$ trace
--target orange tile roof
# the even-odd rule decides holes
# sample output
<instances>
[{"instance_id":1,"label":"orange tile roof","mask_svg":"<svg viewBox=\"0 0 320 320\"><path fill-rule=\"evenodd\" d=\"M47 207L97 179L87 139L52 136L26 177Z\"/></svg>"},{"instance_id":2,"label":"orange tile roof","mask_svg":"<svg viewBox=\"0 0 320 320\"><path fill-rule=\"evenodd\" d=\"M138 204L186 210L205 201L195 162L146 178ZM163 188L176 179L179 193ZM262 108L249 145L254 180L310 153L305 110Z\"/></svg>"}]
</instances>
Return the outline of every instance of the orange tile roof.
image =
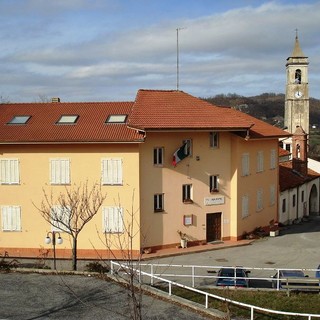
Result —
<instances>
[{"instance_id":1,"label":"orange tile roof","mask_svg":"<svg viewBox=\"0 0 320 320\"><path fill-rule=\"evenodd\" d=\"M92 102L70 103L57 102L53 103L28 103L0 104L0 143L71 142L126 142L143 141L143 134L138 130L202 130L228 130L244 137L250 128L250 139L288 137L290 134L253 117L230 108L218 107L181 91L149 90L139 90L135 102ZM106 124L105 121L110 114L128 114L127 124ZM30 120L24 125L8 125L9 120L18 115L31 115ZM78 121L74 124L55 124L62 115L79 115Z\"/></svg>"},{"instance_id":2,"label":"orange tile roof","mask_svg":"<svg viewBox=\"0 0 320 320\"><path fill-rule=\"evenodd\" d=\"M310 169L308 169L308 175L304 177L293 171L292 166L292 161L286 161L288 162L283 162L279 164L279 176L280 190L281 192L290 189L297 187L304 184L306 182L311 181L315 179L320 177L320 174Z\"/></svg>"},{"instance_id":3,"label":"orange tile roof","mask_svg":"<svg viewBox=\"0 0 320 320\"><path fill-rule=\"evenodd\" d=\"M181 91L149 90L139 90L130 117L128 124L133 127L145 130L157 130L162 129L166 130L181 129L197 129L220 130L245 131L250 128L250 138L281 137L285 137L290 136L290 134L278 128L272 126L262 121L236 110L229 108L215 106L201 99L192 96Z\"/></svg>"},{"instance_id":4,"label":"orange tile roof","mask_svg":"<svg viewBox=\"0 0 320 320\"><path fill-rule=\"evenodd\" d=\"M7 143L54 142L123 142L141 141L144 137L135 130L128 128L126 124L106 124L105 121L110 114L129 114L131 110L133 102L94 102L68 103L59 102L55 103L28 103L0 104L0 143ZM24 125L13 125L7 124L13 117L19 115L31 115L30 120ZM74 124L56 124L62 115L79 115L78 121Z\"/></svg>"}]
</instances>

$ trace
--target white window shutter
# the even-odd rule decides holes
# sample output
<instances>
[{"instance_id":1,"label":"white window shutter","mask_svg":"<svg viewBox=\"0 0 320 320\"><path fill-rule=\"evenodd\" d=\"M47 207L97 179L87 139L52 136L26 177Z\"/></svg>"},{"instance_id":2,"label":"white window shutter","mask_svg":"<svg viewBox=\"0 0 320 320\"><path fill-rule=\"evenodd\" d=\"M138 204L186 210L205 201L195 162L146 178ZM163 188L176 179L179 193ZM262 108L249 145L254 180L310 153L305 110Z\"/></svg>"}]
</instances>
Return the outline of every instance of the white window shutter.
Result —
<instances>
[{"instance_id":1,"label":"white window shutter","mask_svg":"<svg viewBox=\"0 0 320 320\"><path fill-rule=\"evenodd\" d=\"M122 185L122 159L115 159L110 158L106 159L102 159L102 183L104 184L111 185L115 184L120 185Z\"/></svg>"},{"instance_id":2,"label":"white window shutter","mask_svg":"<svg viewBox=\"0 0 320 320\"><path fill-rule=\"evenodd\" d=\"M103 231L109 233L122 233L124 229L123 224L123 208L117 207L105 207L101 210L103 210Z\"/></svg>"},{"instance_id":3,"label":"white window shutter","mask_svg":"<svg viewBox=\"0 0 320 320\"><path fill-rule=\"evenodd\" d=\"M50 183L52 184L56 184L57 182L57 170L58 164L56 159L51 159L50 162Z\"/></svg>"},{"instance_id":4,"label":"white window shutter","mask_svg":"<svg viewBox=\"0 0 320 320\"><path fill-rule=\"evenodd\" d=\"M53 184L70 184L70 159L62 159L58 158L56 159L50 159L50 183Z\"/></svg>"},{"instance_id":5,"label":"white window shutter","mask_svg":"<svg viewBox=\"0 0 320 320\"><path fill-rule=\"evenodd\" d=\"M1 208L2 214L2 230L5 231L21 231L21 207L19 206L4 206Z\"/></svg>"},{"instance_id":6,"label":"white window shutter","mask_svg":"<svg viewBox=\"0 0 320 320\"><path fill-rule=\"evenodd\" d=\"M19 161L18 159L1 159L0 162L0 174L1 184L19 184L20 182Z\"/></svg>"}]
</instances>

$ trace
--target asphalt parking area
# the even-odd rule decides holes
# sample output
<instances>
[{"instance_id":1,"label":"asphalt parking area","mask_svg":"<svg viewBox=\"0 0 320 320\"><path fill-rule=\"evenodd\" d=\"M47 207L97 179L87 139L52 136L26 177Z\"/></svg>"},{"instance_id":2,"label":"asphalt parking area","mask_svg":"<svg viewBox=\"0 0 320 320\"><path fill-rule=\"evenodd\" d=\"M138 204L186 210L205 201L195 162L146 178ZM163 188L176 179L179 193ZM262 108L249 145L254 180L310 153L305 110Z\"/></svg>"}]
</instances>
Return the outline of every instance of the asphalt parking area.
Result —
<instances>
[{"instance_id":1,"label":"asphalt parking area","mask_svg":"<svg viewBox=\"0 0 320 320\"><path fill-rule=\"evenodd\" d=\"M56 275L29 273L13 273L0 273L0 319L21 320L46 319L75 319L79 320L86 319L109 319L115 320L130 319L130 312L128 306L128 296L126 291L121 287L115 283L106 281L92 277L73 275ZM166 319L189 319L202 320L208 319L190 310L177 305L148 296L143 296L143 310L144 314L143 319L155 319L159 320Z\"/></svg>"}]
</instances>

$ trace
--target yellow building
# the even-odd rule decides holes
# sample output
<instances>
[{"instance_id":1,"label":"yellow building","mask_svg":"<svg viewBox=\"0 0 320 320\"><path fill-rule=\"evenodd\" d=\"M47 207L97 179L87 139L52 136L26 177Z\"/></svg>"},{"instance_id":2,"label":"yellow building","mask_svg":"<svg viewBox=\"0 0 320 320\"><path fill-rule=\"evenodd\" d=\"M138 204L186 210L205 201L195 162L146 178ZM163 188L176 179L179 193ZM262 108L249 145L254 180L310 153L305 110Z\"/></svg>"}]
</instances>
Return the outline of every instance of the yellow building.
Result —
<instances>
[{"instance_id":1,"label":"yellow building","mask_svg":"<svg viewBox=\"0 0 320 320\"><path fill-rule=\"evenodd\" d=\"M180 91L139 90L135 102L62 103L64 102L7 104L0 105L0 204L1 208L0 253L7 251L11 257L37 257L51 247L44 244L44 237L53 227L42 218L36 207L43 201L44 193L55 195L87 181L101 185L101 189L107 196L100 210L81 232L78 242L78 258L110 258L115 253L132 246L133 252L138 253L144 248L160 248L180 245L179 230L193 243L241 239L244 234L278 219L278 139L287 137L288 133L231 108L218 107ZM61 231L64 242L56 248L58 257L69 258L72 245L68 235ZM134 236L131 243L127 242L128 226ZM106 237L112 240L111 249L105 242Z\"/></svg>"}]
</instances>

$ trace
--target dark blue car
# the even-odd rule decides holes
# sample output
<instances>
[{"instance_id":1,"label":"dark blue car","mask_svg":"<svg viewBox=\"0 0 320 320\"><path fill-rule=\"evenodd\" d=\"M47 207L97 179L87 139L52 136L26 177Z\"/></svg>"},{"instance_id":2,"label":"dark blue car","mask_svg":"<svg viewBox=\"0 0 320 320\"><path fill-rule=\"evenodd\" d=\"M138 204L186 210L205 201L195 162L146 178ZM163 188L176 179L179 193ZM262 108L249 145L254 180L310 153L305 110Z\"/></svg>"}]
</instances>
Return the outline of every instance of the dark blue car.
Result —
<instances>
[{"instance_id":1,"label":"dark blue car","mask_svg":"<svg viewBox=\"0 0 320 320\"><path fill-rule=\"evenodd\" d=\"M249 285L248 273L250 273L250 271L246 271L246 270L240 267L235 268L231 267L222 267L218 272L216 283L217 286L230 287L228 286L235 287L248 287Z\"/></svg>"}]
</instances>

